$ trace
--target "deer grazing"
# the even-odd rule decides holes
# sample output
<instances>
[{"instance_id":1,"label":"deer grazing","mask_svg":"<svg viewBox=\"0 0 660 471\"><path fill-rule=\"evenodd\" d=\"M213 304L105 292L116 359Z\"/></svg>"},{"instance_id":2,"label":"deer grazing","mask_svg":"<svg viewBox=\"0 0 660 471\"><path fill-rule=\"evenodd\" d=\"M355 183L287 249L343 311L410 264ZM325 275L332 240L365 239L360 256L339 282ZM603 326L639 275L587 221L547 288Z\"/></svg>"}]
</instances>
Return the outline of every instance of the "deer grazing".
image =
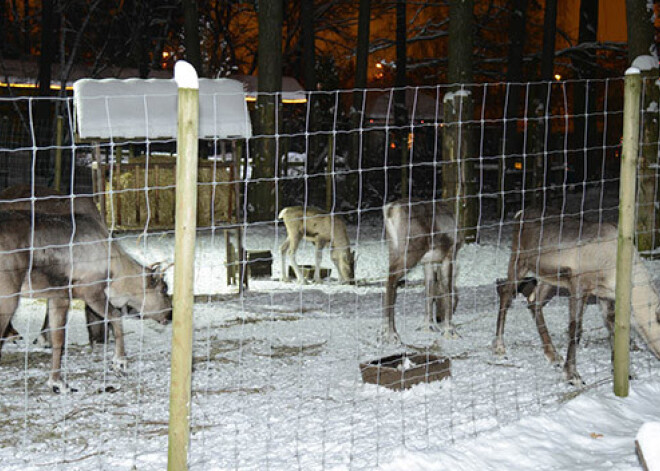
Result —
<instances>
[{"instance_id":1,"label":"deer grazing","mask_svg":"<svg viewBox=\"0 0 660 471\"><path fill-rule=\"evenodd\" d=\"M452 317L458 302L456 287L456 260L457 254L463 243L462 235L457 228L452 208L444 203L399 200L383 206L384 223L389 247L389 266L383 308L383 337L389 341L401 342L396 330L394 309L396 301L397 283L407 272L419 263L423 264L425 281L425 308L424 329L435 331L439 330L438 321L442 324L446 337L456 336L452 322Z\"/></svg>"},{"instance_id":2,"label":"deer grazing","mask_svg":"<svg viewBox=\"0 0 660 471\"><path fill-rule=\"evenodd\" d=\"M92 196L78 195L74 198L62 195L49 187L26 185L16 185L7 188L0 193L0 211L23 211L55 215L63 215L80 214L89 216L98 221L104 227L105 223L93 200ZM87 305L85 311L89 341L92 346L96 343L104 343L107 335L107 326L103 321L103 316L96 313ZM34 342L44 346L50 346L50 337L48 329L49 321L49 313L51 301L49 301L47 310L42 327L42 332ZM10 323L3 337L12 336L16 331ZM36 198L33 202L32 196Z\"/></svg>"},{"instance_id":3,"label":"deer grazing","mask_svg":"<svg viewBox=\"0 0 660 471\"><path fill-rule=\"evenodd\" d=\"M0 316L0 332L5 332L19 304L20 296L49 298L49 324L52 342L52 365L48 385L54 392L66 392L71 390L61 376L61 357L64 347L64 329L71 298L82 299L96 313L106 316L112 324L115 337L114 368L121 370L126 369L127 361L125 356L120 309L130 307L140 312L141 317L153 319L165 325L171 320L172 306L162 274L140 264L131 257L117 244L109 241L107 229L94 218L86 215L62 216L18 211L0 212ZM0 352L4 342L0 340Z\"/></svg>"},{"instance_id":4,"label":"deer grazing","mask_svg":"<svg viewBox=\"0 0 660 471\"><path fill-rule=\"evenodd\" d=\"M569 291L569 343L563 370L565 379L575 385L583 384L576 367L576 349L582 335L582 316L587 299L591 296L596 297L600 302L606 324L611 333L613 324L618 230L615 224L585 221L575 217L563 216L551 210L542 211L534 208L519 212L516 216L518 223L514 226L512 247L506 282L498 284L500 303L495 340L493 346L496 353L502 355L506 352L503 339L504 327L507 312L519 286L518 282L531 273L539 280L535 286L527 292L526 296L542 342L545 356L552 364L560 364L561 358L557 353L547 329L542 309L550 294L559 287ZM633 263L632 324L654 354L660 359L660 318L658 312L660 301L650 276L635 249Z\"/></svg>"},{"instance_id":5,"label":"deer grazing","mask_svg":"<svg viewBox=\"0 0 660 471\"><path fill-rule=\"evenodd\" d=\"M314 282L320 282L320 267L323 249L329 244L331 258L338 271L341 283L353 283L355 279L355 253L350 248L350 242L345 224L342 218L336 215L330 214L315 208L297 206L285 208L280 212L278 218L283 220L287 233L287 239L280 245L281 259L281 281L290 281L286 265L286 253L290 256L292 265L299 283L304 284L305 280L302 270L296 261L296 252L302 239L311 241L315 247L315 263Z\"/></svg>"}]
</instances>

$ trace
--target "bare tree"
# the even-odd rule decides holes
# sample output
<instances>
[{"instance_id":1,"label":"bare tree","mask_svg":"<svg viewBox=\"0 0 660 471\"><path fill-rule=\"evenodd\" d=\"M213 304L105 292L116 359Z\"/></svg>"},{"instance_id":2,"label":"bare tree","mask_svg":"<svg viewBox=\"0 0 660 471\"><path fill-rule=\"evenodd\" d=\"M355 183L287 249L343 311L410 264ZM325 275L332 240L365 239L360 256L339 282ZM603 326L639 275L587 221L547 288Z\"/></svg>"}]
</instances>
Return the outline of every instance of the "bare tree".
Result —
<instances>
[{"instance_id":1,"label":"bare tree","mask_svg":"<svg viewBox=\"0 0 660 471\"><path fill-rule=\"evenodd\" d=\"M576 151L573 157L578 179L585 182L591 179L601 167L597 163L600 154L590 149L595 149L596 141L596 124L594 119L589 119L595 109L595 83L584 82L575 82L573 105L574 122L573 147ZM578 78L587 80L596 78L596 51L594 46L597 40L598 10L599 0L581 0L580 7L580 21L578 42L581 47L575 50L572 57L572 61L576 69Z\"/></svg>"},{"instance_id":2,"label":"bare tree","mask_svg":"<svg viewBox=\"0 0 660 471\"><path fill-rule=\"evenodd\" d=\"M454 205L457 223L461 229L465 231L465 241L473 241L476 236L476 202L474 185L472 177L473 169L473 147L469 122L473 119L473 100L469 85L473 79L473 34L474 22L473 18L474 2L470 0L452 0L450 4L449 55L448 80L453 85L451 95L444 95L443 157L442 174L443 190L442 197Z\"/></svg>"},{"instance_id":3,"label":"bare tree","mask_svg":"<svg viewBox=\"0 0 660 471\"><path fill-rule=\"evenodd\" d=\"M203 63L202 63L200 42L198 9L196 0L183 0L184 20L184 36L185 52L187 61L191 63L197 72L199 76L204 76Z\"/></svg>"},{"instance_id":4,"label":"bare tree","mask_svg":"<svg viewBox=\"0 0 660 471\"><path fill-rule=\"evenodd\" d=\"M506 79L509 84L508 101L506 109L506 140L503 151L505 156L509 156L521 153L521 142L517 130L517 121L520 116L520 97L525 88L520 84L523 80L523 50L525 42L525 35L527 20L527 0L513 0L511 6L509 30L511 40L509 48L507 72Z\"/></svg>"},{"instance_id":5,"label":"bare tree","mask_svg":"<svg viewBox=\"0 0 660 471\"><path fill-rule=\"evenodd\" d=\"M355 77L352 114L351 118L353 131L352 142L352 146L349 165L352 172L348 179L349 200L351 205L357 204L358 176L359 155L363 146L362 139L362 135L357 131L362 123L364 102L363 104L364 90L367 85L367 73L369 53L371 9L371 4L370 0L360 0L359 6L357 42L355 68Z\"/></svg>"},{"instance_id":6,"label":"bare tree","mask_svg":"<svg viewBox=\"0 0 660 471\"><path fill-rule=\"evenodd\" d=\"M277 215L275 205L276 198L274 181L276 160L278 150L275 135L277 131L276 126L276 115L279 111L279 93L282 88L282 34L283 6L281 0L260 0L258 6L259 33L258 52L258 68L259 72L258 89L259 94L256 105L256 122L257 134L261 136L256 144L258 150L252 154L254 163L253 177L257 182L253 184L252 191L247 194L252 194L253 210L252 217L256 220L274 220Z\"/></svg>"},{"instance_id":7,"label":"bare tree","mask_svg":"<svg viewBox=\"0 0 660 471\"><path fill-rule=\"evenodd\" d=\"M401 196L404 198L408 197L408 171L407 167L408 155L407 142L408 130L405 126L408 119L408 111L406 105L406 86L407 52L406 29L407 24L406 17L406 0L397 0L396 7L396 61L394 105L397 145L401 159Z\"/></svg>"}]
</instances>

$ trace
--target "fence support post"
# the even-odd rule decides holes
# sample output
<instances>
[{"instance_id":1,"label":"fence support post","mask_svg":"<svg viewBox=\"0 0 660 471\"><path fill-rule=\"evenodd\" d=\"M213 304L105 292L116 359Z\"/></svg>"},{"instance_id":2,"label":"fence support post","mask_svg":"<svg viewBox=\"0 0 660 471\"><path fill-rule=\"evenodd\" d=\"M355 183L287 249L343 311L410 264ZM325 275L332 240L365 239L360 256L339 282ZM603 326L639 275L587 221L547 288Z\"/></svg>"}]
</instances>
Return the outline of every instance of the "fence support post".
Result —
<instances>
[{"instance_id":1,"label":"fence support post","mask_svg":"<svg viewBox=\"0 0 660 471\"><path fill-rule=\"evenodd\" d=\"M178 120L177 145L174 281L170 397L168 449L168 471L187 470L187 462L189 442L189 424L191 400L192 332L195 236L196 232L198 151L199 107L199 94L197 73L190 64L184 61L178 61L175 66L175 77L178 87Z\"/></svg>"},{"instance_id":2,"label":"fence support post","mask_svg":"<svg viewBox=\"0 0 660 471\"><path fill-rule=\"evenodd\" d=\"M630 320L632 285L631 279L633 260L633 242L635 226L635 205L636 171L639 147L639 121L641 86L640 70L630 67L626 72L624 98L623 149L621 161L618 236L616 272L615 307L615 324L613 361L614 377L614 394L620 397L627 397L629 388L629 362Z\"/></svg>"}]
</instances>

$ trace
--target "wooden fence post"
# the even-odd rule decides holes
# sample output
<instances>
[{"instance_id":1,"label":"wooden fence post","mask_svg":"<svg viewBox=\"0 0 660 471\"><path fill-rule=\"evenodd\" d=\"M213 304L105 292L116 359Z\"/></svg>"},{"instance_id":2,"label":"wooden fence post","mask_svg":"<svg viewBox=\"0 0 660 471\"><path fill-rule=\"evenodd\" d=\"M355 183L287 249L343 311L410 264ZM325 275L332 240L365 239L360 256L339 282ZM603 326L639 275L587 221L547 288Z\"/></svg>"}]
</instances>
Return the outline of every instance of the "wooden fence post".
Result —
<instances>
[{"instance_id":1,"label":"wooden fence post","mask_svg":"<svg viewBox=\"0 0 660 471\"><path fill-rule=\"evenodd\" d=\"M615 307L615 325L613 361L614 375L614 393L620 397L627 397L629 387L629 355L631 298L632 286L631 280L633 260L633 242L635 227L635 205L636 171L639 147L639 122L641 87L641 80L640 71L635 68L629 68L626 72L624 98L623 149L621 161L618 237L616 272Z\"/></svg>"},{"instance_id":2,"label":"wooden fence post","mask_svg":"<svg viewBox=\"0 0 660 471\"><path fill-rule=\"evenodd\" d=\"M193 66L184 61L178 61L175 65L175 77L178 87L178 113L176 191L174 281L170 397L169 433L168 440L168 471L187 470L187 462L189 443L189 425L191 402L192 334L195 239L196 235L198 151L199 109L199 95L198 78Z\"/></svg>"}]
</instances>

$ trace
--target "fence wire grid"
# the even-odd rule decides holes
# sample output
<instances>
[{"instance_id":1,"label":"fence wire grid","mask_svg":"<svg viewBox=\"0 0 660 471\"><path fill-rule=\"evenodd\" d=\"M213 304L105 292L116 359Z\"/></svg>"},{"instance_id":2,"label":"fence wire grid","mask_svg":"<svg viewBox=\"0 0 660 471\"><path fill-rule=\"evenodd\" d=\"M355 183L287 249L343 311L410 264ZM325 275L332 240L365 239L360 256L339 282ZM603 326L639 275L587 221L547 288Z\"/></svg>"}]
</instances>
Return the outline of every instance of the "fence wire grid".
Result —
<instances>
[{"instance_id":1,"label":"fence wire grid","mask_svg":"<svg viewBox=\"0 0 660 471\"><path fill-rule=\"evenodd\" d=\"M276 93L272 130L254 125L254 136L247 140L201 139L197 209L192 403L190 469L372 469L391 461L396 450L432 451L556 407L589 389L612 387L611 351L608 327L609 291L589 288L589 263L597 253L596 276L608 280L615 264L623 108L623 79L475 85L461 89L445 86L307 93L305 103L283 104ZM166 466L171 326L167 325L172 281L176 140L169 139L77 141L72 99L0 98L0 250L3 269L0 280L0 326L8 324L0 364L0 390L3 411L0 460L7 469L162 469ZM426 254L427 245L450 257L437 263L435 301L445 317L453 308L453 331L441 322L430 331L425 322L425 258L392 284L398 292L394 308L398 339L384 328L383 308L390 264L396 254L409 266ZM636 234L651 241L634 268L633 321L646 322L656 304L660 265L655 261L656 219ZM630 368L635 382L657 377L660 365L652 350L660 341L653 325L650 337L634 334ZM554 265L555 282L537 280L541 254L552 254L583 270L578 274ZM454 165L448 155L447 138L456 127L464 130L462 158ZM472 98L467 120L448 121L452 99L464 95ZM657 191L658 171L657 162L640 161L639 178ZM495 340L502 295L512 295L502 342ZM569 330L569 307L585 302L582 332ZM575 370L564 371L570 342L581 333ZM314 268L318 256L309 238L324 236L318 280ZM388 230L382 208L401 209ZM456 223L453 212L459 205L475 211ZM636 207L641 215L658 199L655 193ZM352 283L342 282L352 256L355 263ZM405 98L405 113L394 111L401 90ZM437 227L445 210L454 226ZM647 108L640 120L657 119L657 112ZM122 327L125 355L114 339ZM541 333L540 299L548 335ZM290 248L298 244L295 272ZM570 289L582 283L579 300ZM257 199L265 186L269 198ZM42 325L47 309L51 324Z\"/></svg>"}]
</instances>

